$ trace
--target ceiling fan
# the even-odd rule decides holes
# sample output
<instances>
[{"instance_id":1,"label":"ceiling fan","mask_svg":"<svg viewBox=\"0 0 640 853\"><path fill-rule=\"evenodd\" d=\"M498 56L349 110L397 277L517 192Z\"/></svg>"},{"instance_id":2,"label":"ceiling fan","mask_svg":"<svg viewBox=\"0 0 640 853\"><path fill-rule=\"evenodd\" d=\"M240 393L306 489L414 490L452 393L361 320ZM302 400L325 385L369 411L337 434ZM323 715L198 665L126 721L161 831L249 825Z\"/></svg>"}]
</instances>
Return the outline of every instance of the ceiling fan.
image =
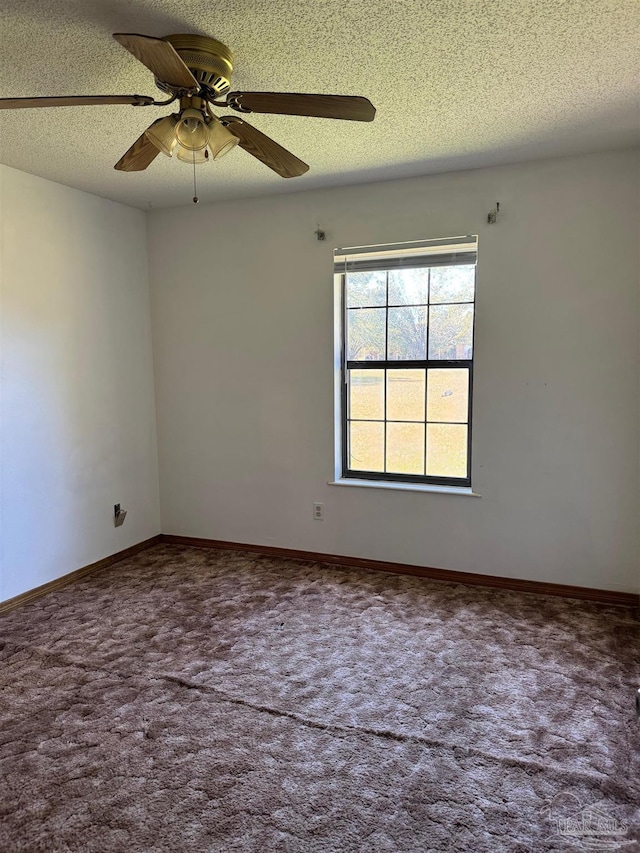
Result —
<instances>
[{"instance_id":1,"label":"ceiling fan","mask_svg":"<svg viewBox=\"0 0 640 853\"><path fill-rule=\"evenodd\" d=\"M230 81L233 69L233 57L229 48L215 39L195 34L179 34L158 38L137 34L116 33L113 37L154 74L157 87L170 96L167 100L159 101L145 95L0 98L0 109L13 109L78 105L125 104L136 106L163 106L179 101L179 111L154 121L141 135L114 166L119 171L140 171L146 169L161 152L170 157L175 153L178 159L195 165L218 159L238 145L284 178L300 176L309 170L309 166L282 146L237 115L216 116L210 107L230 108L240 114L261 113L307 116L359 121L373 121L376 110L367 98L354 96L260 92L230 92Z\"/></svg>"}]
</instances>

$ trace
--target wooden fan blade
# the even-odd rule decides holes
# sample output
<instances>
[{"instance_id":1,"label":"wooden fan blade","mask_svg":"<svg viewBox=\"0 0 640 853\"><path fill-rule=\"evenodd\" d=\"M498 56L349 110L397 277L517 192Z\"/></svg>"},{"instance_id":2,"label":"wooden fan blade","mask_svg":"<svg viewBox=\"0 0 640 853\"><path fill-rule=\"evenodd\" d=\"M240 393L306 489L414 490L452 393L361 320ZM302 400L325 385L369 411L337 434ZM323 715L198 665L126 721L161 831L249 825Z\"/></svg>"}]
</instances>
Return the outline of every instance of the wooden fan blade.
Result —
<instances>
[{"instance_id":1,"label":"wooden fan blade","mask_svg":"<svg viewBox=\"0 0 640 853\"><path fill-rule=\"evenodd\" d=\"M134 143L123 156L114 166L115 169L121 171L141 171L147 168L160 152L160 151L146 135L145 131ZM163 119L156 119L147 130L148 130Z\"/></svg>"},{"instance_id":2,"label":"wooden fan blade","mask_svg":"<svg viewBox=\"0 0 640 853\"><path fill-rule=\"evenodd\" d=\"M128 104L140 106L153 104L154 100L151 96L127 95L121 96L78 96L44 97L12 98L0 99L0 109L16 109L46 107L57 107L111 104Z\"/></svg>"},{"instance_id":3,"label":"wooden fan blade","mask_svg":"<svg viewBox=\"0 0 640 853\"><path fill-rule=\"evenodd\" d=\"M112 37L117 41L152 72L158 80L175 88L189 90L198 90L199 84L191 73L174 48L169 42L160 39L138 34L116 33Z\"/></svg>"},{"instance_id":4,"label":"wooden fan blade","mask_svg":"<svg viewBox=\"0 0 640 853\"><path fill-rule=\"evenodd\" d=\"M358 121L373 121L376 110L367 98L355 96L258 92L234 92L227 96L227 104L236 110L260 113L295 115Z\"/></svg>"},{"instance_id":5,"label":"wooden fan blade","mask_svg":"<svg viewBox=\"0 0 640 853\"><path fill-rule=\"evenodd\" d=\"M234 116L225 116L220 119L223 124L239 141L238 145L284 178L300 176L309 170L309 166L279 144L245 121Z\"/></svg>"}]
</instances>

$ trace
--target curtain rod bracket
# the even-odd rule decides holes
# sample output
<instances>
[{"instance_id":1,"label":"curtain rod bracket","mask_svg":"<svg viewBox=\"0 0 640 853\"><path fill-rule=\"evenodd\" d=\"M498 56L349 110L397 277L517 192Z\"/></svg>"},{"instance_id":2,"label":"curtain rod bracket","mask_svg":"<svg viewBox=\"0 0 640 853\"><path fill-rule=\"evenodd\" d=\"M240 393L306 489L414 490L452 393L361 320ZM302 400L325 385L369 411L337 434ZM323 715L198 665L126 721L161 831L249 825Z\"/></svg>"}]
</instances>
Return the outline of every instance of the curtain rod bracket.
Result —
<instances>
[{"instance_id":1,"label":"curtain rod bracket","mask_svg":"<svg viewBox=\"0 0 640 853\"><path fill-rule=\"evenodd\" d=\"M498 219L500 207L499 202L496 202L495 208L489 212L487 216L487 220L488 224L496 224Z\"/></svg>"}]
</instances>

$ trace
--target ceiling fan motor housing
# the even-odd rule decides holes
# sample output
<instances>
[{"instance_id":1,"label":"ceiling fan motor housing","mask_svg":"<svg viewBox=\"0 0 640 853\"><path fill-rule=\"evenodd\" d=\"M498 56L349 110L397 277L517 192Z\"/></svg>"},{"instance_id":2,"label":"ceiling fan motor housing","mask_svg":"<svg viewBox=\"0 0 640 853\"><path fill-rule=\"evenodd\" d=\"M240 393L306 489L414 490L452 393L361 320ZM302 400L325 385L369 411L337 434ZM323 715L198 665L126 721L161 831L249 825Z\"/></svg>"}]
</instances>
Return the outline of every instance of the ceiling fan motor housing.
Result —
<instances>
[{"instance_id":1,"label":"ceiling fan motor housing","mask_svg":"<svg viewBox=\"0 0 640 853\"><path fill-rule=\"evenodd\" d=\"M230 82L233 70L233 56L231 50L224 44L216 39L195 34L175 34L162 38L172 45L203 89L208 90L216 97L226 94L230 89ZM162 91L172 92L171 88L155 78L157 85Z\"/></svg>"}]
</instances>

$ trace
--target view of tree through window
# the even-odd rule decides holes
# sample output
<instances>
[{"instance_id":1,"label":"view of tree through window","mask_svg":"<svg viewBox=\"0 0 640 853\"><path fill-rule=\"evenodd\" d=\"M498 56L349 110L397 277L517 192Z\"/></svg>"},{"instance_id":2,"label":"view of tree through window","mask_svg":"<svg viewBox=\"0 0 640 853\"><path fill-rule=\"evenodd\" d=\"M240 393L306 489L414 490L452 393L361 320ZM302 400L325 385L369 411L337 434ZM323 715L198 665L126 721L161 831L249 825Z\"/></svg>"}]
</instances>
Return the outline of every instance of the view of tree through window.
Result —
<instances>
[{"instance_id":1,"label":"view of tree through window","mask_svg":"<svg viewBox=\"0 0 640 853\"><path fill-rule=\"evenodd\" d=\"M344 475L376 479L413 480L459 485L470 483L469 442L475 287L475 263L435 263L431 266L343 272L345 314L344 439Z\"/></svg>"}]
</instances>

